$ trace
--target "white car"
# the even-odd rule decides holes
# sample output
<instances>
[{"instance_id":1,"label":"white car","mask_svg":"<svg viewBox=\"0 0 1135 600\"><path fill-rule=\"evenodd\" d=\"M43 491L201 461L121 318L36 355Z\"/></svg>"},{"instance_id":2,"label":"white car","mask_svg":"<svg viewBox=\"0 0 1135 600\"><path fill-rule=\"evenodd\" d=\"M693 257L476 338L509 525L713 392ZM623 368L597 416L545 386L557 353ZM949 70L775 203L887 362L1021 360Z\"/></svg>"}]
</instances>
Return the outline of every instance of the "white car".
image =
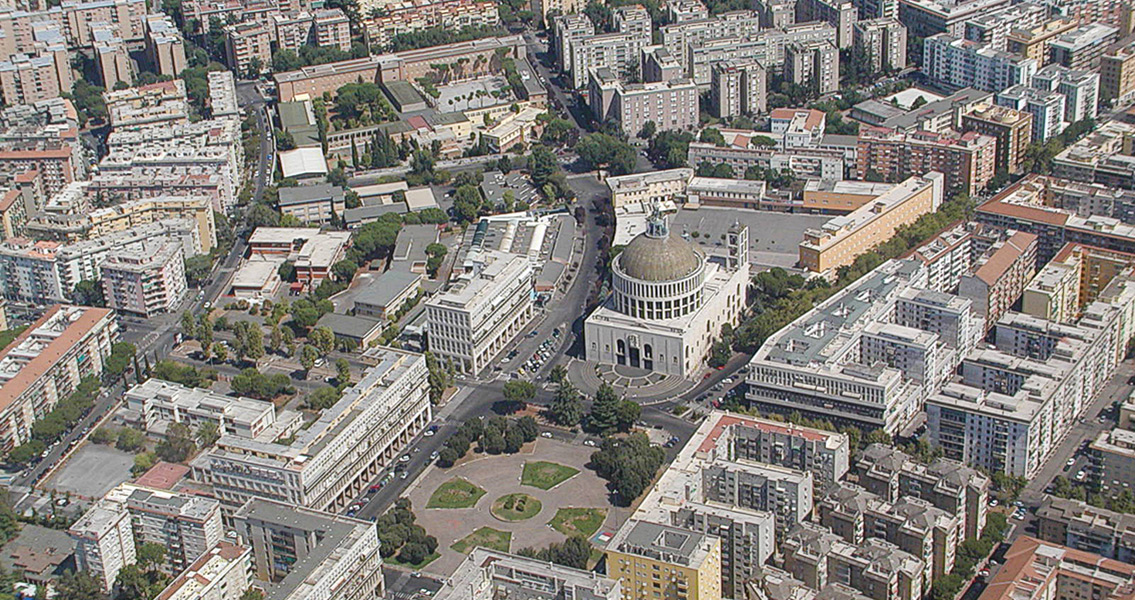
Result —
<instances>
[{"instance_id":1,"label":"white car","mask_svg":"<svg viewBox=\"0 0 1135 600\"><path fill-rule=\"evenodd\" d=\"M554 435L550 432L546 431L539 434L544 438L552 438L553 436Z\"/></svg>"},{"instance_id":2,"label":"white car","mask_svg":"<svg viewBox=\"0 0 1135 600\"><path fill-rule=\"evenodd\" d=\"M595 442L591 440L584 440L583 445L591 447L597 446Z\"/></svg>"},{"instance_id":3,"label":"white car","mask_svg":"<svg viewBox=\"0 0 1135 600\"><path fill-rule=\"evenodd\" d=\"M423 435L426 437L430 437L436 434L435 433L435 432L431 430L427 430Z\"/></svg>"},{"instance_id":4,"label":"white car","mask_svg":"<svg viewBox=\"0 0 1135 600\"><path fill-rule=\"evenodd\" d=\"M1067 459L1066 466L1070 467L1074 465L1076 461L1074 457Z\"/></svg>"},{"instance_id":5,"label":"white car","mask_svg":"<svg viewBox=\"0 0 1135 600\"><path fill-rule=\"evenodd\" d=\"M411 458L409 454L407 454L402 456L399 460L399 461L404 463L409 461Z\"/></svg>"}]
</instances>

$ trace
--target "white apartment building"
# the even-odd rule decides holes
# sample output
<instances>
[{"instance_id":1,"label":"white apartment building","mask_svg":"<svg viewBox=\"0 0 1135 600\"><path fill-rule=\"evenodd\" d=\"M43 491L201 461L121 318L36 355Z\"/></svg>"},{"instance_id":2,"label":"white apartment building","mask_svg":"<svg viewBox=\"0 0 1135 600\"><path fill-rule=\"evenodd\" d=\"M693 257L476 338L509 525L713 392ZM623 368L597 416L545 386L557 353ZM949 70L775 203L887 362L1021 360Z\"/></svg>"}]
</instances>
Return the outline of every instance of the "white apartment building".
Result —
<instances>
[{"instance_id":1,"label":"white apartment building","mask_svg":"<svg viewBox=\"0 0 1135 600\"><path fill-rule=\"evenodd\" d=\"M1076 326L1055 323L1020 313L1007 313L996 326L996 350L972 350L962 363L962 378L944 386L940 392L927 400L926 409L931 443L945 450L946 456L992 471L1033 478L1114 370L1117 346L1126 346L1121 339L1127 308L1098 301L1086 306L1084 316Z\"/></svg>"},{"instance_id":2,"label":"white apartment building","mask_svg":"<svg viewBox=\"0 0 1135 600\"><path fill-rule=\"evenodd\" d=\"M1032 87L1040 90L1058 93L1065 97L1063 120L1069 124L1089 118L1094 119L1098 113L1100 82L1100 73L1083 70L1074 70L1055 64L1051 64L1039 70L1032 78Z\"/></svg>"},{"instance_id":3,"label":"white apartment building","mask_svg":"<svg viewBox=\"0 0 1135 600\"><path fill-rule=\"evenodd\" d=\"M689 79L635 84L625 84L608 68L590 71L589 100L594 117L600 122L612 121L618 124L623 132L629 136L635 136L641 131L647 122L654 123L658 131L694 129L698 124L699 93L697 86Z\"/></svg>"},{"instance_id":4,"label":"white apartment building","mask_svg":"<svg viewBox=\"0 0 1135 600\"><path fill-rule=\"evenodd\" d=\"M891 18L876 19L864 20L856 22L853 28L853 44L866 50L870 58L872 67L877 72L887 70L899 71L907 67L907 30L897 19Z\"/></svg>"},{"instance_id":5,"label":"white apartment building","mask_svg":"<svg viewBox=\"0 0 1135 600\"><path fill-rule=\"evenodd\" d=\"M206 422L216 424L219 434L253 439L276 432L277 418L273 403L244 397L233 397L198 388L190 388L155 378L151 378L129 389L124 396L127 410L131 413L127 420L136 421L146 432L163 437L170 424L183 423L195 432Z\"/></svg>"},{"instance_id":6,"label":"white apartment building","mask_svg":"<svg viewBox=\"0 0 1135 600\"><path fill-rule=\"evenodd\" d=\"M936 333L899 325L873 322L866 325L860 338L860 359L863 364L872 365L883 364L901 371L904 376L924 386L934 386L948 374L942 371L948 363L942 355L940 339Z\"/></svg>"},{"instance_id":7,"label":"white apartment building","mask_svg":"<svg viewBox=\"0 0 1135 600\"><path fill-rule=\"evenodd\" d=\"M922 68L929 78L944 86L957 89L969 87L991 92L1000 92L1015 85L1029 84L1038 69L1037 61L994 49L980 43L947 34L939 34L925 39Z\"/></svg>"},{"instance_id":8,"label":"white apartment building","mask_svg":"<svg viewBox=\"0 0 1135 600\"><path fill-rule=\"evenodd\" d=\"M995 104L1028 113L1033 116L1032 141L1043 142L1061 133L1066 125L1064 118L1066 112L1066 98L1058 92L1033 88L1025 84L1020 84L1002 90L995 96Z\"/></svg>"},{"instance_id":9,"label":"white apartment building","mask_svg":"<svg viewBox=\"0 0 1135 600\"><path fill-rule=\"evenodd\" d=\"M747 114L757 114L767 112L767 72L762 64L756 61L729 60L716 63L712 66L710 85L710 110L718 117L725 118Z\"/></svg>"},{"instance_id":10,"label":"white apartment building","mask_svg":"<svg viewBox=\"0 0 1135 600\"><path fill-rule=\"evenodd\" d=\"M1028 31L1041 26L1049 21L1049 7L1031 1L1018 4L977 15L964 22L964 38L984 44L995 50L1003 51L1008 50L1008 36L1014 30Z\"/></svg>"},{"instance_id":11,"label":"white apartment building","mask_svg":"<svg viewBox=\"0 0 1135 600\"><path fill-rule=\"evenodd\" d=\"M918 411L924 398L937 390L934 376L924 383L913 377L918 374L951 371L960 357L954 352L945 352L940 348L947 345L936 328L941 318L918 318L918 312L906 307L902 326L884 327L893 323L900 299L910 299L911 290L926 290L927 273L920 260L888 261L767 339L750 362L748 403L759 410L786 414L797 412L839 424L845 423L880 427L889 432L897 431ZM881 336L880 332L903 333L898 339L913 338L914 346L925 349L934 344L938 349L921 353L939 366L917 364L918 351L898 360L888 358L888 353L897 351L897 345ZM957 321L974 321L972 303L963 299L960 303L939 301L936 309ZM875 336L875 340L865 344L863 336ZM871 348L867 356L861 355L866 344ZM979 325L960 326L967 331ZM923 333L913 334L914 327Z\"/></svg>"},{"instance_id":12,"label":"white apartment building","mask_svg":"<svg viewBox=\"0 0 1135 600\"><path fill-rule=\"evenodd\" d=\"M615 8L613 16L616 31L612 33L595 34L593 29L581 23L587 17L562 17L568 21L557 25L557 46L561 51L561 67L568 75L573 87L579 89L584 88L588 85L591 71L603 68L609 69L617 77L622 78L639 68L642 49L651 44L652 21L645 8L636 5Z\"/></svg>"},{"instance_id":13,"label":"white apartment building","mask_svg":"<svg viewBox=\"0 0 1135 600\"><path fill-rule=\"evenodd\" d=\"M373 523L280 502L261 499L247 501L234 515L235 529L243 544L251 547L253 568L257 579L272 584L272 600L310 600L328 598L359 599L384 597L384 586L378 536Z\"/></svg>"},{"instance_id":14,"label":"white apartment building","mask_svg":"<svg viewBox=\"0 0 1135 600\"><path fill-rule=\"evenodd\" d=\"M139 249L120 249L110 252L102 266L102 279L107 305L121 312L134 313L147 318L157 313L174 312L186 295L187 286L184 268L184 256L179 243L169 241L159 240L143 244Z\"/></svg>"},{"instance_id":15,"label":"white apartment building","mask_svg":"<svg viewBox=\"0 0 1135 600\"><path fill-rule=\"evenodd\" d=\"M460 372L477 374L518 334L534 315L534 275L528 257L497 251L485 253L486 262L480 269L463 275L445 291L436 295L426 303L426 314L430 351L443 362L451 363Z\"/></svg>"},{"instance_id":16,"label":"white apartment building","mask_svg":"<svg viewBox=\"0 0 1135 600\"><path fill-rule=\"evenodd\" d=\"M150 543L157 544L166 549L164 570L170 573L180 573L223 539L224 531L220 504L217 500L201 496L149 489L125 483L108 492L103 502L108 505L113 504L125 509L131 517L135 542L139 544Z\"/></svg>"},{"instance_id":17,"label":"white apartment building","mask_svg":"<svg viewBox=\"0 0 1135 600\"><path fill-rule=\"evenodd\" d=\"M114 504L106 504L99 502L90 508L68 531L76 543L76 561L78 569L96 577L106 593L112 590L119 571L125 566L136 562L136 552L130 514L125 508Z\"/></svg>"},{"instance_id":18,"label":"white apartment building","mask_svg":"<svg viewBox=\"0 0 1135 600\"><path fill-rule=\"evenodd\" d=\"M179 575L157 596L156 600L238 600L252 584L251 549L224 541L222 541L201 556Z\"/></svg>"},{"instance_id":19,"label":"white apartment building","mask_svg":"<svg viewBox=\"0 0 1135 600\"><path fill-rule=\"evenodd\" d=\"M201 454L191 462L193 478L212 486L216 496L226 507L235 508L254 498L273 500L294 506L326 510L341 510L361 493L372 479L395 462L405 445L430 422L432 415L428 393L426 359L420 354L385 348L372 354L376 364L367 370L359 382L347 389L335 405L323 411L314 423L284 440L259 440L230 435L222 436L215 448Z\"/></svg>"},{"instance_id":20,"label":"white apartment building","mask_svg":"<svg viewBox=\"0 0 1135 600\"><path fill-rule=\"evenodd\" d=\"M621 582L589 571L571 568L541 560L476 547L462 562L451 576L444 580L442 588L433 596L438 600L495 600L502 597L524 596L528 594L588 600L623 600Z\"/></svg>"},{"instance_id":21,"label":"white apartment building","mask_svg":"<svg viewBox=\"0 0 1135 600\"><path fill-rule=\"evenodd\" d=\"M738 10L722 13L717 15L685 20L660 27L662 44L672 55L678 59L683 68L687 67L687 50L690 45L710 40L729 38L736 39L746 37L760 29L760 16L753 10Z\"/></svg>"}]
</instances>

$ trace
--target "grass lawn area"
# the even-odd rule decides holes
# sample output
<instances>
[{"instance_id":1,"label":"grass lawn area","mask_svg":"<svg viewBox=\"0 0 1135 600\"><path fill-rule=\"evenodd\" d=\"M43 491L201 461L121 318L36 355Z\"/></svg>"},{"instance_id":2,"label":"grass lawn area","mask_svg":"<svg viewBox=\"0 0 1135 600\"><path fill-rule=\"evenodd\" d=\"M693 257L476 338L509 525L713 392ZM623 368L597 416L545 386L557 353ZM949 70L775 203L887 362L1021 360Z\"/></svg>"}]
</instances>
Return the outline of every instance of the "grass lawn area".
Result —
<instances>
[{"instance_id":1,"label":"grass lawn area","mask_svg":"<svg viewBox=\"0 0 1135 600\"><path fill-rule=\"evenodd\" d=\"M441 556L437 551L424 558L423 561L419 563L409 563L398 560L397 555L385 558L383 562L389 565L402 566L411 568L415 570L419 570Z\"/></svg>"},{"instance_id":2,"label":"grass lawn area","mask_svg":"<svg viewBox=\"0 0 1135 600\"><path fill-rule=\"evenodd\" d=\"M510 547L511 537L511 533L494 529L487 527L482 527L453 544L450 548L460 553L466 554L476 547L482 547L503 552L508 552Z\"/></svg>"},{"instance_id":3,"label":"grass lawn area","mask_svg":"<svg viewBox=\"0 0 1135 600\"><path fill-rule=\"evenodd\" d=\"M605 520L606 514L605 509L591 508L560 508L549 523L554 529L568 536L578 534L589 537L595 533Z\"/></svg>"},{"instance_id":4,"label":"grass lawn area","mask_svg":"<svg viewBox=\"0 0 1135 600\"><path fill-rule=\"evenodd\" d=\"M519 521L531 518L538 514L542 508L542 503L537 499L523 493L513 493L498 498L491 507L491 513L499 519L507 521Z\"/></svg>"},{"instance_id":5,"label":"grass lawn area","mask_svg":"<svg viewBox=\"0 0 1135 600\"><path fill-rule=\"evenodd\" d=\"M439 486L433 493L429 499L426 508L452 509L473 507L486 491L463 479L455 478Z\"/></svg>"},{"instance_id":6,"label":"grass lawn area","mask_svg":"<svg viewBox=\"0 0 1135 600\"><path fill-rule=\"evenodd\" d=\"M521 484L530 486L545 490L550 489L574 476L579 473L578 469L555 463L543 461L533 461L525 464L523 471Z\"/></svg>"}]
</instances>

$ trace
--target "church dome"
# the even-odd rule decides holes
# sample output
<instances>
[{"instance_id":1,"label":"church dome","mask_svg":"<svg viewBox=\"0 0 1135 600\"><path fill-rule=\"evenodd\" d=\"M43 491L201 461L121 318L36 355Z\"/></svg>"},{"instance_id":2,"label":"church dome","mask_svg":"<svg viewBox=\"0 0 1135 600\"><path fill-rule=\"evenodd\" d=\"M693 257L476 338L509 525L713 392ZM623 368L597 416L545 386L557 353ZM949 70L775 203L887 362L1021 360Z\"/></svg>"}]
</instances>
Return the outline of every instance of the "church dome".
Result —
<instances>
[{"instance_id":1,"label":"church dome","mask_svg":"<svg viewBox=\"0 0 1135 600\"><path fill-rule=\"evenodd\" d=\"M619 270L628 278L651 282L675 281L686 277L698 270L702 264L703 258L692 245L680 237L668 235L668 231L658 235L648 231L635 237L617 257Z\"/></svg>"}]
</instances>

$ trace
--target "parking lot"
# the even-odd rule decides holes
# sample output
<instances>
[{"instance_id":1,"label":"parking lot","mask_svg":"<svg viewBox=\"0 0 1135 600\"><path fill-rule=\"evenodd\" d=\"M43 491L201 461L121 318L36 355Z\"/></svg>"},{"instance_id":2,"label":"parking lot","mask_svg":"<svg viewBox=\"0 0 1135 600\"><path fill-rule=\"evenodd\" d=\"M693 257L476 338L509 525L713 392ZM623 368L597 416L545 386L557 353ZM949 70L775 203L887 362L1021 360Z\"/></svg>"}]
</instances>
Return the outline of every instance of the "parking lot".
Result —
<instances>
[{"instance_id":1,"label":"parking lot","mask_svg":"<svg viewBox=\"0 0 1135 600\"><path fill-rule=\"evenodd\" d=\"M519 356L519 352L516 348L508 352L501 360L501 369L510 371L514 369L519 376L523 377L537 373L543 368L553 353L563 334L561 329L557 327L552 331L552 337L541 342L536 351L526 358ZM539 330L534 330L524 337L531 338L537 334Z\"/></svg>"},{"instance_id":2,"label":"parking lot","mask_svg":"<svg viewBox=\"0 0 1135 600\"><path fill-rule=\"evenodd\" d=\"M88 443L79 448L62 468L47 482L46 487L61 492L68 492L86 498L99 498L118 485L131 477L131 469L134 463L134 458L132 454L120 451L112 447Z\"/></svg>"}]
</instances>

